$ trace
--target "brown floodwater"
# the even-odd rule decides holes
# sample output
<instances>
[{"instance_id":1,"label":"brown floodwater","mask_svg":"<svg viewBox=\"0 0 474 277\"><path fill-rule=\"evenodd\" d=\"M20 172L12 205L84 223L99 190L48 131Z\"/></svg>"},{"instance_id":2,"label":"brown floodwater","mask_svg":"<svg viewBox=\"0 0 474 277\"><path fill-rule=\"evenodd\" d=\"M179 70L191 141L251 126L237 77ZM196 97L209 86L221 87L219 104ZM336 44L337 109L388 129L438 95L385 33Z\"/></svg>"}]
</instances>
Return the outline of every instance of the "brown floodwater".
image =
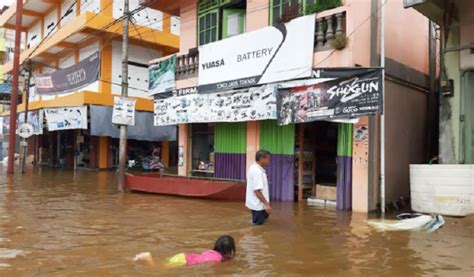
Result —
<instances>
[{"instance_id":1,"label":"brown floodwater","mask_svg":"<svg viewBox=\"0 0 474 277\"><path fill-rule=\"evenodd\" d=\"M267 225L256 227L250 226L250 215L241 203L220 202L134 193L126 193L121 196L116 193L116 177L114 172L64 171L47 169L35 170L29 169L25 176L6 177L4 167L0 165L0 276L75 276L198 275L204 274L251 275L394 276L426 275L431 276L474 276L474 217L462 218L448 218L445 227L433 233L424 233L416 231L377 232L366 225L367 216L363 214L339 212L332 210L290 203L274 203L274 212ZM163 266L165 259L179 252L197 252L211 248L216 238L224 234L230 234L236 239L237 253L235 260L226 263L169 269ZM151 252L156 265L133 263L133 257L139 252Z\"/></svg>"}]
</instances>

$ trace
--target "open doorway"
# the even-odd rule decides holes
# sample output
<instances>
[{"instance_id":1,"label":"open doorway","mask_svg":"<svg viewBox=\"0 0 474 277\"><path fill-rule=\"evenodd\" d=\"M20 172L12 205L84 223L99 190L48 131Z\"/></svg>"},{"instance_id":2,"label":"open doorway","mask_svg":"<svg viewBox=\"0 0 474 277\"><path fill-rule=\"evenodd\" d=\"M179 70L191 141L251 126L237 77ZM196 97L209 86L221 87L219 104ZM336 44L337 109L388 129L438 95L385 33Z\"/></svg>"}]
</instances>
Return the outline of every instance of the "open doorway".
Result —
<instances>
[{"instance_id":1,"label":"open doorway","mask_svg":"<svg viewBox=\"0 0 474 277\"><path fill-rule=\"evenodd\" d=\"M296 142L295 153L295 190L297 195L300 175L302 175L303 198L308 198L314 196L319 199L332 201L336 202L337 165L338 126L337 123L319 121L303 124L298 124L297 127L295 142ZM302 160L303 167L300 170L300 160ZM301 145L303 146L303 153L300 153Z\"/></svg>"}]
</instances>

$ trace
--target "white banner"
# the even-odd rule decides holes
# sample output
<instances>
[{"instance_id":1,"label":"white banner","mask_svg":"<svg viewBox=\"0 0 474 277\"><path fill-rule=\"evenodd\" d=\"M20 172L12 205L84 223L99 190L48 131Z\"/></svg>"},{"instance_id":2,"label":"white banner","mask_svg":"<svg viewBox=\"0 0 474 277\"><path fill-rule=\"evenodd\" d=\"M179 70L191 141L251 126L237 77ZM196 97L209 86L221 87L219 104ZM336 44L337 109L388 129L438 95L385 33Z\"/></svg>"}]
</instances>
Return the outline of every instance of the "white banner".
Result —
<instances>
[{"instance_id":1,"label":"white banner","mask_svg":"<svg viewBox=\"0 0 474 277\"><path fill-rule=\"evenodd\" d=\"M199 47L199 74L198 78L199 92L208 92L222 90L227 90L240 87L245 87L311 76L313 60L315 21L315 14L295 19L283 25L272 26L226 39L217 42L204 45Z\"/></svg>"},{"instance_id":2,"label":"white banner","mask_svg":"<svg viewBox=\"0 0 474 277\"><path fill-rule=\"evenodd\" d=\"M154 108L155 112L154 125L159 126L186 123L225 122L234 122L273 119L277 119L276 108L276 85L271 84L237 90L233 90L221 93L207 94L192 94L155 100Z\"/></svg>"},{"instance_id":3,"label":"white banner","mask_svg":"<svg viewBox=\"0 0 474 277\"><path fill-rule=\"evenodd\" d=\"M67 107L59 108L45 109L45 114L49 131L63 130L76 129L87 129L87 106L78 106L74 107Z\"/></svg>"},{"instance_id":4,"label":"white banner","mask_svg":"<svg viewBox=\"0 0 474 277\"><path fill-rule=\"evenodd\" d=\"M136 99L125 98L119 97L114 97L114 104L112 118L112 124L124 125L135 126L135 111Z\"/></svg>"},{"instance_id":5,"label":"white banner","mask_svg":"<svg viewBox=\"0 0 474 277\"><path fill-rule=\"evenodd\" d=\"M153 95L172 91L176 89L175 73L176 67L177 56L175 54L169 58L153 64L150 64L149 69L149 87L150 95Z\"/></svg>"}]
</instances>

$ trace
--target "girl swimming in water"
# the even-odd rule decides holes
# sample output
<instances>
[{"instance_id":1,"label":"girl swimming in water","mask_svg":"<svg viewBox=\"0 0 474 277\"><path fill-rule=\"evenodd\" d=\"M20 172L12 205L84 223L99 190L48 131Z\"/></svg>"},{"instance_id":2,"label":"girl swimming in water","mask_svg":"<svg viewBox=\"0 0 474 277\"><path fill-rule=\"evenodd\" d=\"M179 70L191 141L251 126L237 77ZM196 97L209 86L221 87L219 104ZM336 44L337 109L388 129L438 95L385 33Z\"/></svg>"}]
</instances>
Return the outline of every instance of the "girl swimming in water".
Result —
<instances>
[{"instance_id":1,"label":"girl swimming in water","mask_svg":"<svg viewBox=\"0 0 474 277\"><path fill-rule=\"evenodd\" d=\"M231 236L225 235L218 238L214 245L214 249L205 251L199 254L191 253L180 253L170 258L167 265L174 266L181 266L185 265L188 266L201 264L208 263L214 263L225 262L230 260L234 258L236 252L234 239Z\"/></svg>"}]
</instances>

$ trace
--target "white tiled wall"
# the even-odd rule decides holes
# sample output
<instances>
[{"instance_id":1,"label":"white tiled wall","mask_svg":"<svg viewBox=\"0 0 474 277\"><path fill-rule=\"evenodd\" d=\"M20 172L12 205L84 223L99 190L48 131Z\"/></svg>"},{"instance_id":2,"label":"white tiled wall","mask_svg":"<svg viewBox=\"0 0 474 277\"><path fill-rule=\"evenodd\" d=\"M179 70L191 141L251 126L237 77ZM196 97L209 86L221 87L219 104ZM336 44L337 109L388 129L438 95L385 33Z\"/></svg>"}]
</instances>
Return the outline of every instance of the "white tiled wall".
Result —
<instances>
[{"instance_id":1,"label":"white tiled wall","mask_svg":"<svg viewBox=\"0 0 474 277\"><path fill-rule=\"evenodd\" d=\"M42 40L41 33L41 22L39 22L33 26L29 31L28 29L27 42L27 47L30 48L34 47L35 46Z\"/></svg>"},{"instance_id":2,"label":"white tiled wall","mask_svg":"<svg viewBox=\"0 0 474 277\"><path fill-rule=\"evenodd\" d=\"M51 34L57 31L57 24L58 18L57 9L55 9L49 13L45 18L44 23L44 33L45 37L49 32L51 32Z\"/></svg>"},{"instance_id":3,"label":"white tiled wall","mask_svg":"<svg viewBox=\"0 0 474 277\"><path fill-rule=\"evenodd\" d=\"M81 14L87 11L95 13L99 13L101 9L100 4L101 4L99 0L81 0L80 11Z\"/></svg>"},{"instance_id":4,"label":"white tiled wall","mask_svg":"<svg viewBox=\"0 0 474 277\"><path fill-rule=\"evenodd\" d=\"M145 98L149 98L148 92L148 68L129 65L128 69L129 71L129 96ZM121 93L121 85L117 85L121 83L121 72L122 46L120 42L116 42L114 41L112 45L112 93L117 95ZM133 45L130 45L129 52L129 61L139 63L147 66L150 60L161 57L161 53L155 50Z\"/></svg>"},{"instance_id":5,"label":"white tiled wall","mask_svg":"<svg viewBox=\"0 0 474 277\"><path fill-rule=\"evenodd\" d=\"M181 34L180 33L180 17L174 16L172 16L171 19L171 33L177 35Z\"/></svg>"},{"instance_id":6,"label":"white tiled wall","mask_svg":"<svg viewBox=\"0 0 474 277\"><path fill-rule=\"evenodd\" d=\"M72 20L76 15L76 12L77 6L72 4L75 3L75 0L67 0L63 2L61 6L61 18L62 18L61 23L61 27L62 27L66 26L68 22ZM71 13L70 13L66 16L65 15L68 11L68 9L72 11ZM63 16L64 16L65 16L64 19Z\"/></svg>"},{"instance_id":7,"label":"white tiled wall","mask_svg":"<svg viewBox=\"0 0 474 277\"><path fill-rule=\"evenodd\" d=\"M140 26L146 26L158 30L163 30L163 13L160 11L148 8L146 8L134 14L133 18L135 23ZM113 0L113 17L118 18L123 15L124 1L122 0ZM139 0L130 0L129 3L129 10L132 11L139 7Z\"/></svg>"}]
</instances>

